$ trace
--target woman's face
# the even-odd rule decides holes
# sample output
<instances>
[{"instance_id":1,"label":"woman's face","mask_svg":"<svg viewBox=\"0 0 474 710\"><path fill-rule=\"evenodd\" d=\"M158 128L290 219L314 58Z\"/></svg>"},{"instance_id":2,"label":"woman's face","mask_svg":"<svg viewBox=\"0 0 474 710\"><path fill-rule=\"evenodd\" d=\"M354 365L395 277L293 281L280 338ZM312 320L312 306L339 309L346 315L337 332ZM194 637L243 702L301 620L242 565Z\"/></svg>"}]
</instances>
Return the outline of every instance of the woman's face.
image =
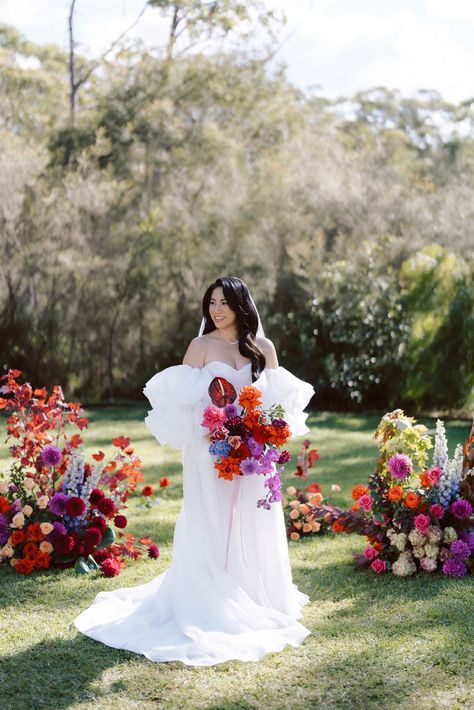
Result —
<instances>
[{"instance_id":1,"label":"woman's face","mask_svg":"<svg viewBox=\"0 0 474 710\"><path fill-rule=\"evenodd\" d=\"M234 324L236 320L236 314L228 305L224 295L222 287L216 287L213 291L211 296L209 308L209 313L217 329L221 329L226 328Z\"/></svg>"}]
</instances>

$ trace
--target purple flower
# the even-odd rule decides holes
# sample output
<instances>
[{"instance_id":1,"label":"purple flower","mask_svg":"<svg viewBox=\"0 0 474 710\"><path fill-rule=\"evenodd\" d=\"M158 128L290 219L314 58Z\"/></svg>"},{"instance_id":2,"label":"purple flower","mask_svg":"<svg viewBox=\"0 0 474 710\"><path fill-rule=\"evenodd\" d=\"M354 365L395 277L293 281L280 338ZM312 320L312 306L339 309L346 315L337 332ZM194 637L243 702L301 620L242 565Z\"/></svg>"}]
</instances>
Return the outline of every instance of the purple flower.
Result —
<instances>
[{"instance_id":1,"label":"purple flower","mask_svg":"<svg viewBox=\"0 0 474 710\"><path fill-rule=\"evenodd\" d=\"M54 541L57 537L64 536L67 534L67 530L65 526L58 521L56 521L52 523L53 525L53 530L45 538L50 542Z\"/></svg>"},{"instance_id":2,"label":"purple flower","mask_svg":"<svg viewBox=\"0 0 474 710\"><path fill-rule=\"evenodd\" d=\"M23 502L19 497L12 502L12 508L14 513L21 511L23 507Z\"/></svg>"},{"instance_id":3,"label":"purple flower","mask_svg":"<svg viewBox=\"0 0 474 710\"><path fill-rule=\"evenodd\" d=\"M248 458L243 460L240 464L240 470L243 475L251 475L256 473L258 469L258 461L253 458Z\"/></svg>"},{"instance_id":4,"label":"purple flower","mask_svg":"<svg viewBox=\"0 0 474 710\"><path fill-rule=\"evenodd\" d=\"M258 499L257 502L257 507L259 508L261 507L265 509L270 510L271 509L271 505L265 500L267 499Z\"/></svg>"},{"instance_id":5,"label":"purple flower","mask_svg":"<svg viewBox=\"0 0 474 710\"><path fill-rule=\"evenodd\" d=\"M3 546L7 541L10 535L11 531L9 527L9 518L4 514L0 514L0 546Z\"/></svg>"},{"instance_id":6,"label":"purple flower","mask_svg":"<svg viewBox=\"0 0 474 710\"><path fill-rule=\"evenodd\" d=\"M468 531L462 531L458 533L460 539L467 544L471 552L474 551L474 534Z\"/></svg>"},{"instance_id":7,"label":"purple flower","mask_svg":"<svg viewBox=\"0 0 474 710\"><path fill-rule=\"evenodd\" d=\"M407 478L411 472L412 468L412 464L411 460L409 456L405 454L396 454L390 458L387 463L387 467L392 477L397 480L403 480Z\"/></svg>"},{"instance_id":8,"label":"purple flower","mask_svg":"<svg viewBox=\"0 0 474 710\"><path fill-rule=\"evenodd\" d=\"M459 539L452 542L450 546L450 551L453 556L454 557L462 560L468 558L470 555L470 547L462 540Z\"/></svg>"},{"instance_id":9,"label":"purple flower","mask_svg":"<svg viewBox=\"0 0 474 710\"><path fill-rule=\"evenodd\" d=\"M269 461L273 462L278 461L278 460L280 456L280 452L275 448L269 448L265 454L265 458Z\"/></svg>"},{"instance_id":10,"label":"purple flower","mask_svg":"<svg viewBox=\"0 0 474 710\"><path fill-rule=\"evenodd\" d=\"M41 459L44 465L52 467L57 466L61 462L63 457L61 451L57 446L53 445L48 445L43 448L41 455Z\"/></svg>"},{"instance_id":11,"label":"purple flower","mask_svg":"<svg viewBox=\"0 0 474 710\"><path fill-rule=\"evenodd\" d=\"M472 513L473 509L471 504L467 500L463 499L459 499L451 504L450 509L454 516L459 519L468 519Z\"/></svg>"},{"instance_id":12,"label":"purple flower","mask_svg":"<svg viewBox=\"0 0 474 710\"><path fill-rule=\"evenodd\" d=\"M252 456L257 457L261 456L262 452L263 454L264 445L256 441L253 437L249 437L247 444Z\"/></svg>"},{"instance_id":13,"label":"purple flower","mask_svg":"<svg viewBox=\"0 0 474 710\"><path fill-rule=\"evenodd\" d=\"M59 492L56 492L50 500L48 504L49 510L54 514L58 516L62 516L66 514L67 504L69 500L69 496Z\"/></svg>"},{"instance_id":14,"label":"purple flower","mask_svg":"<svg viewBox=\"0 0 474 710\"><path fill-rule=\"evenodd\" d=\"M235 404L226 404L224 408L225 413L227 417L228 418L233 418L238 416L238 410Z\"/></svg>"},{"instance_id":15,"label":"purple flower","mask_svg":"<svg viewBox=\"0 0 474 710\"><path fill-rule=\"evenodd\" d=\"M445 575L456 577L464 577L467 573L467 568L465 564L459 560L455 558L448 558L443 564L443 571Z\"/></svg>"},{"instance_id":16,"label":"purple flower","mask_svg":"<svg viewBox=\"0 0 474 710\"><path fill-rule=\"evenodd\" d=\"M272 420L272 426L273 426L280 429L284 428L286 425L286 421L280 418L277 418Z\"/></svg>"}]
</instances>

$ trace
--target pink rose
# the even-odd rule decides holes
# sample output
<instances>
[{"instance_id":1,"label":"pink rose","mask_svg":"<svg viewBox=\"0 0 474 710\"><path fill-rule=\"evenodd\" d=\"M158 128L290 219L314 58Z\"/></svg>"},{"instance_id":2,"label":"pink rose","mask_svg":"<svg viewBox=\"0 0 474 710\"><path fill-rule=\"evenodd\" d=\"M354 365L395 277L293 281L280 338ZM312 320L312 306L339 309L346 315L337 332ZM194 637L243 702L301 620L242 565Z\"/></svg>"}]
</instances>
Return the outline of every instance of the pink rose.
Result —
<instances>
[{"instance_id":1,"label":"pink rose","mask_svg":"<svg viewBox=\"0 0 474 710\"><path fill-rule=\"evenodd\" d=\"M212 432L216 429L220 427L226 419L226 415L224 409L221 409L214 406L209 406L205 408L203 415L203 420L201 426L208 428Z\"/></svg>"},{"instance_id":2,"label":"pink rose","mask_svg":"<svg viewBox=\"0 0 474 710\"><path fill-rule=\"evenodd\" d=\"M415 517L414 522L416 528L423 534L427 533L429 527L430 521L430 517L423 514L420 514Z\"/></svg>"},{"instance_id":3,"label":"pink rose","mask_svg":"<svg viewBox=\"0 0 474 710\"><path fill-rule=\"evenodd\" d=\"M433 486L437 484L442 475L442 470L438 467L433 467L427 471L427 474L429 479L433 485Z\"/></svg>"},{"instance_id":4,"label":"pink rose","mask_svg":"<svg viewBox=\"0 0 474 710\"><path fill-rule=\"evenodd\" d=\"M233 449L237 449L240 447L241 443L241 437L236 435L229 437L228 441L230 445Z\"/></svg>"},{"instance_id":5,"label":"pink rose","mask_svg":"<svg viewBox=\"0 0 474 710\"><path fill-rule=\"evenodd\" d=\"M366 559L370 560L374 560L378 555L379 554L377 550L372 547L367 547L364 551L363 553Z\"/></svg>"},{"instance_id":6,"label":"pink rose","mask_svg":"<svg viewBox=\"0 0 474 710\"><path fill-rule=\"evenodd\" d=\"M445 511L442 505L436 503L431 505L430 510L431 514L436 518L438 519L442 518L445 512Z\"/></svg>"},{"instance_id":7,"label":"pink rose","mask_svg":"<svg viewBox=\"0 0 474 710\"><path fill-rule=\"evenodd\" d=\"M377 558L372 562L370 566L373 571L377 573L382 573L386 571L387 567L385 562L379 558Z\"/></svg>"},{"instance_id":8,"label":"pink rose","mask_svg":"<svg viewBox=\"0 0 474 710\"><path fill-rule=\"evenodd\" d=\"M368 512L372 509L373 501L373 500L370 495L366 494L363 494L358 500L359 505L364 509L364 511Z\"/></svg>"},{"instance_id":9,"label":"pink rose","mask_svg":"<svg viewBox=\"0 0 474 710\"><path fill-rule=\"evenodd\" d=\"M224 427L219 427L210 433L210 439L211 443L215 443L217 441L222 440L226 440L228 434L228 430Z\"/></svg>"}]
</instances>

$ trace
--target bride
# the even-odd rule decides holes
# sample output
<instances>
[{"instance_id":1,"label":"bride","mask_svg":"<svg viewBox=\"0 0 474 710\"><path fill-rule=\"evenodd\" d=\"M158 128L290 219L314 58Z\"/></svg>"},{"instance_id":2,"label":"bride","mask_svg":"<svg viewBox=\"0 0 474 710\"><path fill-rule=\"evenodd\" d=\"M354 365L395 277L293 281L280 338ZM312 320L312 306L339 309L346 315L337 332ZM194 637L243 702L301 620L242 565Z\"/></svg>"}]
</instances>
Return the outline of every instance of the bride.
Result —
<instances>
[{"instance_id":1,"label":"bride","mask_svg":"<svg viewBox=\"0 0 474 710\"><path fill-rule=\"evenodd\" d=\"M182 449L184 500L175 526L171 566L167 570L146 584L99 593L91 606L73 621L79 631L109 646L139 653L154 661L179 661L192 666L212 665L232 659L256 661L269 652L279 651L287 644L298 647L310 632L300 622L301 608L310 601L292 582L282 504L274 503L270 510L256 507L257 498L265 497L264 475L235 476L231 482L218 477L209 451L208 430L201 426L203 411L211 402L208 389L214 377L224 377L238 391L243 386L252 384L262 392L262 408L267 409L276 402L282 405L293 436L308 432L304 410L314 391L311 385L298 379L279 364L273 343L265 336L255 304L245 283L236 277L218 278L207 288L203 300L203 317L199 336L190 343L181 365L171 366L156 374L147 382L144 392L153 407L144 421L160 444Z\"/></svg>"}]
</instances>

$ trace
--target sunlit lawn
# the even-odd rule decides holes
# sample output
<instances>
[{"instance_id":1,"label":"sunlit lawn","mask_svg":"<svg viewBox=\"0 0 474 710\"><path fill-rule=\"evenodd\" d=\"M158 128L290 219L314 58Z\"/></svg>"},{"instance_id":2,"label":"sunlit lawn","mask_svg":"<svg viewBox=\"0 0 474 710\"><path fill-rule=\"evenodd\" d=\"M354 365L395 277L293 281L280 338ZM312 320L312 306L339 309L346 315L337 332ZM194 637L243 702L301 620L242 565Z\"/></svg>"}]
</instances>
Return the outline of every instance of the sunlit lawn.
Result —
<instances>
[{"instance_id":1,"label":"sunlit lawn","mask_svg":"<svg viewBox=\"0 0 474 710\"><path fill-rule=\"evenodd\" d=\"M146 582L169 566L174 523L181 501L180 453L161 449L143 426L145 407L100 408L89 412L91 424L86 440L88 451L106 450L111 437L122 433L131 437L143 462L147 482L155 483L166 474L173 484L150 511L139 506L140 499L132 498L128 512L130 530L139 536L148 534L158 542L162 551L159 561L145 559L128 565L119 577L77 576L73 571L36 574L30 578L20 577L7 568L0 571L0 710L35 708L249 708L461 708L474 707L472 582L425 575L403 580L352 569L352 553L363 548L363 540L357 536L317 537L289 545L295 583L312 598L301 621L313 632L298 649L289 647L256 663L228 662L213 667L193 668L177 663L155 664L136 654L109 648L79 634L71 622L78 612L90 604L97 592ZM320 414L310 418L311 439L322 455L316 471L307 481L317 480L329 489L331 483L339 483L343 490L334 501L348 504L352 485L365 479L372 469L376 452L371 436L379 417L372 416ZM466 438L470 423L451 420L446 423L451 447ZM0 466L6 462L6 448L0 449ZM299 449L300 441L293 445L294 454ZM292 480L290 464L286 480Z\"/></svg>"}]
</instances>

